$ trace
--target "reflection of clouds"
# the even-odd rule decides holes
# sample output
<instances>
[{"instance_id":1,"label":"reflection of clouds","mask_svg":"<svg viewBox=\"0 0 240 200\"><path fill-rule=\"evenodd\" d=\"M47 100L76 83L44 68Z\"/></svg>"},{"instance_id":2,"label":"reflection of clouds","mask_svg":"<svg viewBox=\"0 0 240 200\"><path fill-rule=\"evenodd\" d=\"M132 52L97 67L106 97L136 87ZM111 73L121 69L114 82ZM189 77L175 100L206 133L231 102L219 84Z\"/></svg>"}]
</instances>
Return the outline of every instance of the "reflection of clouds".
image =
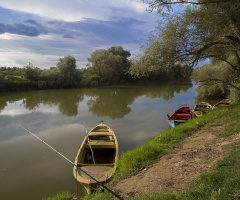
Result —
<instances>
[{"instance_id":1,"label":"reflection of clouds","mask_svg":"<svg viewBox=\"0 0 240 200\"><path fill-rule=\"evenodd\" d=\"M58 109L56 108L44 108L43 110L42 108L40 112L47 114L50 113L50 114L59 113Z\"/></svg>"},{"instance_id":2,"label":"reflection of clouds","mask_svg":"<svg viewBox=\"0 0 240 200\"><path fill-rule=\"evenodd\" d=\"M55 179L59 181L58 187L60 188L61 182L70 187L68 188L64 187L67 191L73 185L73 178L70 174L71 174L72 165L55 153L53 151L30 134L16 125L7 128L11 131L16 128L17 136L11 138L7 140L0 140L0 156L1 160L0 165L0 171L4 169L4 175L1 171L1 178L0 180L1 188L8 196L6 197L1 194L0 199L15 199L16 194L11 193L12 188L16 188L23 191L27 188L35 191L36 187L36 180L42 191L48 191L51 185L56 185ZM73 161L77 152L79 146L85 134L83 125L75 124L71 124L54 127L39 132L30 128L28 123L22 123L23 127L28 129L46 142L69 159L69 160ZM32 196L28 197L23 199L40 199ZM24 184L19 184L19 182L24 182ZM8 182L9 184L2 184ZM11 187L9 187L10 183Z\"/></svg>"},{"instance_id":3,"label":"reflection of clouds","mask_svg":"<svg viewBox=\"0 0 240 200\"><path fill-rule=\"evenodd\" d=\"M5 116L11 116L11 117L15 116L22 115L30 113L28 110L23 110L15 109L11 109L9 110L3 110L0 114L0 115Z\"/></svg>"},{"instance_id":4,"label":"reflection of clouds","mask_svg":"<svg viewBox=\"0 0 240 200\"><path fill-rule=\"evenodd\" d=\"M48 138L48 140L55 139L57 137L59 137L70 134L73 135L78 134L83 135L87 132L85 132L85 128L83 124L79 124L75 123L77 124L66 124L61 126L53 127L50 129L45 130L38 133L38 136L42 136L43 137Z\"/></svg>"},{"instance_id":5,"label":"reflection of clouds","mask_svg":"<svg viewBox=\"0 0 240 200\"><path fill-rule=\"evenodd\" d=\"M21 109L17 108L19 109L7 109L0 112L0 115L4 116L8 116L12 117L16 116L28 114L33 112L25 109ZM56 108L51 108L48 107L44 108L39 110L41 111L37 111L42 113L45 114L50 114L59 113L58 109Z\"/></svg>"}]
</instances>

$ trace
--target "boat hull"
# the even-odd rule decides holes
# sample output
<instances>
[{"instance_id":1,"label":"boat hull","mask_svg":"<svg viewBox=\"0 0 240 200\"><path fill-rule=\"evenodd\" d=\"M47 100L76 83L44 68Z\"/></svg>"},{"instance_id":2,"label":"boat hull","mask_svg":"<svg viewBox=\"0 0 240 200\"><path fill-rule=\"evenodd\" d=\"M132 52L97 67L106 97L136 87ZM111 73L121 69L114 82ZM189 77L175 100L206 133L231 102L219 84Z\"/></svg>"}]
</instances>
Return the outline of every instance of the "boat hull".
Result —
<instances>
[{"instance_id":1,"label":"boat hull","mask_svg":"<svg viewBox=\"0 0 240 200\"><path fill-rule=\"evenodd\" d=\"M225 99L217 103L213 106L213 109L216 109L223 106L228 106L232 103L231 102L229 99Z\"/></svg>"},{"instance_id":2,"label":"boat hull","mask_svg":"<svg viewBox=\"0 0 240 200\"><path fill-rule=\"evenodd\" d=\"M195 115L198 117L200 117L204 114L212 110L213 109L211 105L210 104L205 102L201 102L201 103L195 105L194 110Z\"/></svg>"},{"instance_id":3,"label":"boat hull","mask_svg":"<svg viewBox=\"0 0 240 200\"><path fill-rule=\"evenodd\" d=\"M177 110L170 116L168 116L168 122L170 126L171 127L173 128L182 123L184 123L190 120L194 117L194 111L188 106L184 106L182 107L181 107Z\"/></svg>"},{"instance_id":4,"label":"boat hull","mask_svg":"<svg viewBox=\"0 0 240 200\"><path fill-rule=\"evenodd\" d=\"M118 157L118 144L117 139L113 131L105 124L101 123L88 132L88 133L84 139L75 159L74 164L78 166L78 168L74 165L73 172L75 179L85 187L88 193L95 188L100 184L110 179L116 169L116 165Z\"/></svg>"}]
</instances>

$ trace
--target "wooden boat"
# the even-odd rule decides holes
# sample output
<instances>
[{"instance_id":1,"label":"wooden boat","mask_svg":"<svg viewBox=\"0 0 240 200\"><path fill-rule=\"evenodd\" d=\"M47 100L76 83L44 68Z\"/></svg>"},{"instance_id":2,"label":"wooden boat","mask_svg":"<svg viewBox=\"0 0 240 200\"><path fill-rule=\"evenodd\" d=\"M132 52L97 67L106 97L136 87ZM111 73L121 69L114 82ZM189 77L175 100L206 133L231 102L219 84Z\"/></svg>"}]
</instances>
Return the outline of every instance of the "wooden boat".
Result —
<instances>
[{"instance_id":1,"label":"wooden boat","mask_svg":"<svg viewBox=\"0 0 240 200\"><path fill-rule=\"evenodd\" d=\"M201 103L196 104L194 108L194 112L197 117L199 117L203 115L203 114L208 112L212 110L213 109L211 105L209 103L205 102L201 102Z\"/></svg>"},{"instance_id":2,"label":"wooden boat","mask_svg":"<svg viewBox=\"0 0 240 200\"><path fill-rule=\"evenodd\" d=\"M225 99L221 101L220 101L213 106L213 109L216 109L222 106L228 106L232 103L231 102L229 99Z\"/></svg>"},{"instance_id":3,"label":"wooden boat","mask_svg":"<svg viewBox=\"0 0 240 200\"><path fill-rule=\"evenodd\" d=\"M112 176L116 169L116 165L118 157L118 144L117 139L114 133L111 128L106 125L101 123L88 132L81 145L76 156L74 164L79 167L84 171L79 170L75 165L73 171L74 176L76 180L84 186L88 193L100 183L106 182ZM94 179L91 178L82 171L87 172L91 176L94 178ZM94 180L95 178L98 182Z\"/></svg>"},{"instance_id":4,"label":"wooden boat","mask_svg":"<svg viewBox=\"0 0 240 200\"><path fill-rule=\"evenodd\" d=\"M167 115L168 117L168 122L171 128L172 126L173 128L177 125L181 123L183 123L193 118L194 116L194 112L191 107L187 106L183 106L181 107L172 114L171 116Z\"/></svg>"}]
</instances>

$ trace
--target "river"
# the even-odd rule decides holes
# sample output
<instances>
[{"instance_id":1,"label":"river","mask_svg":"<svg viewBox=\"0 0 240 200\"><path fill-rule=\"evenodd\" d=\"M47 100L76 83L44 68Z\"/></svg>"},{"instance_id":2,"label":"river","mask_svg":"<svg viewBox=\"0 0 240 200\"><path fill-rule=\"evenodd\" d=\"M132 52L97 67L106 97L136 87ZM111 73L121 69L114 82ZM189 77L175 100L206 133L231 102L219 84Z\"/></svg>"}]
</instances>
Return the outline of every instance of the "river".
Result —
<instances>
[{"instance_id":1,"label":"river","mask_svg":"<svg viewBox=\"0 0 240 200\"><path fill-rule=\"evenodd\" d=\"M102 121L113 129L118 139L120 155L125 152L135 148L144 143L150 138L160 132L168 128L167 114L171 114L182 105L186 104L193 108L195 104L194 96L196 95L195 86L191 85L135 86L127 86L109 87L94 89L82 89L48 90L0 93L0 186L1 190L0 195L0 199L7 200L14 200L18 199L27 200L37 200L46 197L52 196L60 192L65 191L72 193L76 193L77 184L73 176L72 169L72 165L57 154L26 131L19 127L16 123L20 124L46 142L65 156L73 161L80 145L86 133L86 129L89 130ZM84 189L78 186L79 195L84 195Z\"/></svg>"}]
</instances>

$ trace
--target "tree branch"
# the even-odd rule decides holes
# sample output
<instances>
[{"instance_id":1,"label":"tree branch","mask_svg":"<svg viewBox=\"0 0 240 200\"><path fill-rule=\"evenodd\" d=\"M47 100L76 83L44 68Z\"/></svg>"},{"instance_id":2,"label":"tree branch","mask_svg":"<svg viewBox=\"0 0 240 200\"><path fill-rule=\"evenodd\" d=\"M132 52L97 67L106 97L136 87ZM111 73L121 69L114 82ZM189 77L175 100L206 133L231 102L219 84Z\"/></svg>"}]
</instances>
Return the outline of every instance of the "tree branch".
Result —
<instances>
[{"instance_id":1,"label":"tree branch","mask_svg":"<svg viewBox=\"0 0 240 200\"><path fill-rule=\"evenodd\" d=\"M219 79L206 79L208 80L198 81L198 83L203 83L201 86L205 85L206 86L215 84L224 83L225 83L234 88L240 91L240 88L236 86L229 82ZM217 81L215 83L205 84L203 84L208 81Z\"/></svg>"},{"instance_id":2,"label":"tree branch","mask_svg":"<svg viewBox=\"0 0 240 200\"><path fill-rule=\"evenodd\" d=\"M208 1L210 0L200 1L202 2L197 1L181 0L173 2L171 0L170 2L166 0L156 0L151 3L150 4L151 7L153 7L167 5L182 4L189 4L198 5L211 4L215 4L228 2L231 0L214 0Z\"/></svg>"},{"instance_id":3,"label":"tree branch","mask_svg":"<svg viewBox=\"0 0 240 200\"><path fill-rule=\"evenodd\" d=\"M240 69L239 69L231 63L225 59L219 56L215 55L208 55L208 57L215 58L219 59L220 60L225 62L232 67L233 70L240 71Z\"/></svg>"}]
</instances>

